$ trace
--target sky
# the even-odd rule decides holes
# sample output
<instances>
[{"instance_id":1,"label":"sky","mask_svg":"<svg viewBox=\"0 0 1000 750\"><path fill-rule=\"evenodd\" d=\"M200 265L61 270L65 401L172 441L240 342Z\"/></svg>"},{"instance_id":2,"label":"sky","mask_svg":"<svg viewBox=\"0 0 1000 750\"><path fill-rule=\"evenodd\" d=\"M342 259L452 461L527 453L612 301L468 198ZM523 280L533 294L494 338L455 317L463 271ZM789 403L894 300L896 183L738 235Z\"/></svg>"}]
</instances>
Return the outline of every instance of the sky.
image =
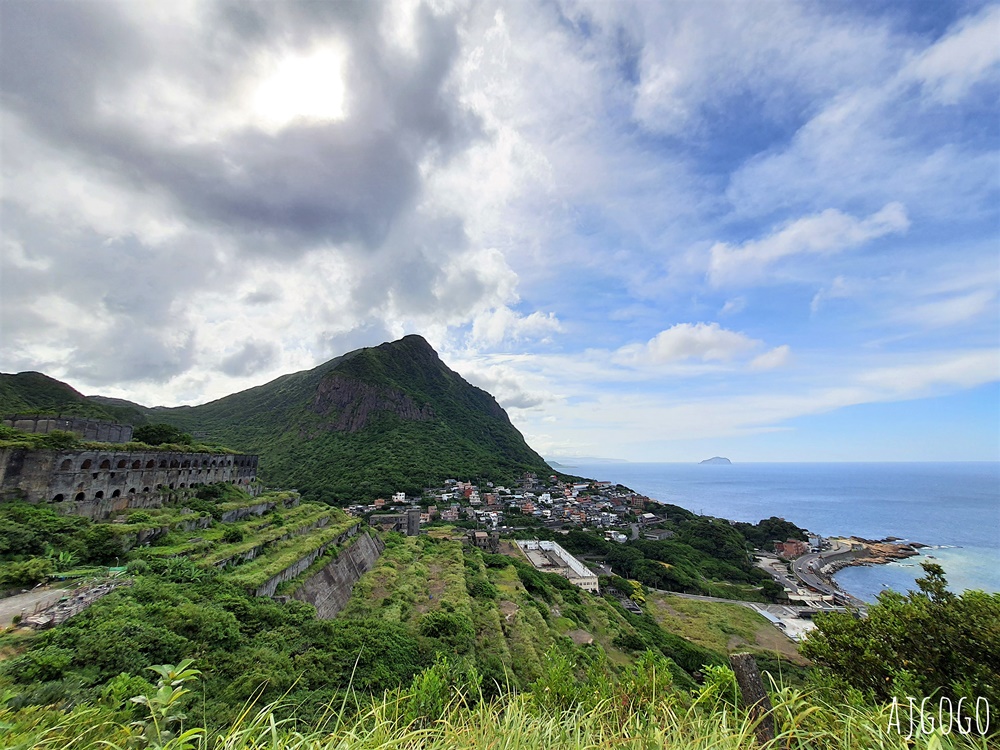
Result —
<instances>
[{"instance_id":1,"label":"sky","mask_svg":"<svg viewBox=\"0 0 1000 750\"><path fill-rule=\"evenodd\" d=\"M532 446L547 457L590 456L647 461L694 461L720 454L735 461L1000 460L1000 4L976 2L782 2L381 1L377 2L139 2L5 0L0 6L0 371L41 371L82 391L154 405L200 404L353 351L418 332L467 380L493 393Z\"/></svg>"}]
</instances>

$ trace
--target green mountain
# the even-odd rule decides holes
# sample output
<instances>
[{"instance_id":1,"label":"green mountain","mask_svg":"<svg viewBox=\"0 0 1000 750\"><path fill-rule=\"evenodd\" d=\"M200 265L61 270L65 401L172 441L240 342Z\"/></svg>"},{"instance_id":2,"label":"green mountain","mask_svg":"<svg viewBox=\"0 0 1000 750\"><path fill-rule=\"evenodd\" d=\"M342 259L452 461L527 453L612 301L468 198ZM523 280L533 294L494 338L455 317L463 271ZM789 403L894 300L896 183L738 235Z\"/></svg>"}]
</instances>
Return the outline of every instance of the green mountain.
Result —
<instances>
[{"instance_id":1,"label":"green mountain","mask_svg":"<svg viewBox=\"0 0 1000 750\"><path fill-rule=\"evenodd\" d=\"M33 372L3 377L0 386L20 396L0 403L5 410L22 411L56 408L66 403L97 418L116 418L136 424L146 421L168 423L194 435L200 441L226 445L234 449L261 455L260 476L267 484L298 488L306 498L338 502L365 500L397 491L415 492L449 478L513 481L525 472L552 473L542 458L529 447L494 398L447 367L423 337L412 335L390 343L351 352L308 371L286 375L264 385L198 406L147 408L122 400L83 396L64 384ZM46 394L52 392L66 394L61 402Z\"/></svg>"},{"instance_id":2,"label":"green mountain","mask_svg":"<svg viewBox=\"0 0 1000 750\"><path fill-rule=\"evenodd\" d=\"M142 408L128 402L112 399L98 400L84 396L67 384L37 372L23 372L16 374L0 374L0 415L31 414L64 415L121 422L138 425L146 421Z\"/></svg>"}]
</instances>

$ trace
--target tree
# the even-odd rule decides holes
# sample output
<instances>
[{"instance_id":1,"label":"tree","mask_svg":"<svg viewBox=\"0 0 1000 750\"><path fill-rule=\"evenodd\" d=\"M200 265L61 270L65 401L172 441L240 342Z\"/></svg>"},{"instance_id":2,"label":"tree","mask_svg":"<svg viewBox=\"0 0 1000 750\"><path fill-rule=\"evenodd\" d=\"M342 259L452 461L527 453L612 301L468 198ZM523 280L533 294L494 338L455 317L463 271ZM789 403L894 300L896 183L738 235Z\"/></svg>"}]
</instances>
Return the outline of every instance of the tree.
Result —
<instances>
[{"instance_id":1,"label":"tree","mask_svg":"<svg viewBox=\"0 0 1000 750\"><path fill-rule=\"evenodd\" d=\"M894 697L938 695L954 699L983 697L994 702L1000 701L1000 594L987 594L981 591L967 591L960 595L949 592L942 567L925 561L922 565L926 575L916 581L919 590L903 595L889 591L880 594L878 603L870 608L866 619L857 619L850 614L836 613L816 615L817 627L801 647L802 653L835 677L880 701Z\"/></svg>"},{"instance_id":2,"label":"tree","mask_svg":"<svg viewBox=\"0 0 1000 750\"><path fill-rule=\"evenodd\" d=\"M133 440L151 445L172 444L189 445L193 443L193 439L191 435L183 432L177 428L164 423L157 423L140 426L133 431Z\"/></svg>"}]
</instances>

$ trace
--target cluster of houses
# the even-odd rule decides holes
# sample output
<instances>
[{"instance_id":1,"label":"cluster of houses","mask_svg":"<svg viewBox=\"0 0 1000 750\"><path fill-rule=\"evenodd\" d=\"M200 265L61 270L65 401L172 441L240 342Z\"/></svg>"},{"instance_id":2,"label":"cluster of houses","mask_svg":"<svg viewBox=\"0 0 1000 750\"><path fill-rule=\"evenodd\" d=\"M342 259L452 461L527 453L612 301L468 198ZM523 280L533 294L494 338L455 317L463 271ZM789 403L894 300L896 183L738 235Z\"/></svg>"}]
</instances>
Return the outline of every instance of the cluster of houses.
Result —
<instances>
[{"instance_id":1,"label":"cluster of houses","mask_svg":"<svg viewBox=\"0 0 1000 750\"><path fill-rule=\"evenodd\" d=\"M605 481L563 482L553 475L545 482L533 474L526 474L517 487L508 488L488 482L481 485L468 481L448 479L442 487L425 489L421 497L408 497L401 491L388 498L378 498L370 505L351 505L346 510L353 515L367 517L370 523L379 523L379 518L398 517L419 506L421 523L469 521L488 530L521 526L528 517L548 528L557 529L576 526L604 529L607 538L623 543L628 537L615 529L637 524L648 527L663 520L646 511L650 498ZM649 530L657 538L665 538L673 532L661 530Z\"/></svg>"}]
</instances>

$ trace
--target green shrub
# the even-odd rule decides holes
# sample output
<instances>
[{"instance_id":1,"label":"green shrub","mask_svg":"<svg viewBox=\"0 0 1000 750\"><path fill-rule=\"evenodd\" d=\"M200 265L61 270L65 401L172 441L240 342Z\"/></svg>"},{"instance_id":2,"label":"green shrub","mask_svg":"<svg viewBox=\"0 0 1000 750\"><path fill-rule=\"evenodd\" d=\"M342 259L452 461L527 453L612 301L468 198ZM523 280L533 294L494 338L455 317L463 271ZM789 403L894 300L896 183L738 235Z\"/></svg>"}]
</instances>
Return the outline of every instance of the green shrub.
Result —
<instances>
[{"instance_id":1,"label":"green shrub","mask_svg":"<svg viewBox=\"0 0 1000 750\"><path fill-rule=\"evenodd\" d=\"M244 537L244 533L242 529L238 527L227 528L223 535L222 540L227 543L237 543L243 541Z\"/></svg>"},{"instance_id":2,"label":"green shrub","mask_svg":"<svg viewBox=\"0 0 1000 750\"><path fill-rule=\"evenodd\" d=\"M21 562L10 562L0 565L0 588L5 588L21 586L28 586L46 580L55 570L55 565L51 559L42 557L37 557Z\"/></svg>"},{"instance_id":3,"label":"green shrub","mask_svg":"<svg viewBox=\"0 0 1000 750\"><path fill-rule=\"evenodd\" d=\"M468 652L473 647L475 640L475 630L471 621L466 615L455 612L449 612L442 609L426 613L421 617L418 629L420 634L425 636L439 639L458 653Z\"/></svg>"}]
</instances>

